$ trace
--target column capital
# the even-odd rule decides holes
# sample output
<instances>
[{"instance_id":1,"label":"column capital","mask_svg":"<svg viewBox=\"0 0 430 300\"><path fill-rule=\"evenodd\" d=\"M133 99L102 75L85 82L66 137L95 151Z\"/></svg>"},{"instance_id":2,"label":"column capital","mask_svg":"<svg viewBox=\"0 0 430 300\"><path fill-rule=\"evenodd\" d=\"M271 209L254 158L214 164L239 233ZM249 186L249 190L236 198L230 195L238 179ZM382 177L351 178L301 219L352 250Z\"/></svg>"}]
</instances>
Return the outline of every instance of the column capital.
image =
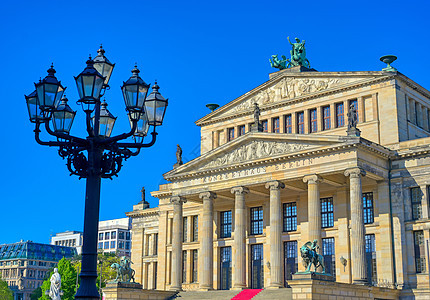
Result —
<instances>
[{"instance_id":1,"label":"column capital","mask_svg":"<svg viewBox=\"0 0 430 300\"><path fill-rule=\"evenodd\" d=\"M231 193L234 194L238 195L239 194L245 194L249 193L249 189L247 187L241 186L237 186L239 187L234 187L231 189Z\"/></svg>"},{"instance_id":2,"label":"column capital","mask_svg":"<svg viewBox=\"0 0 430 300\"><path fill-rule=\"evenodd\" d=\"M185 198L181 196L172 196L170 200L170 203L178 205L177 204L187 203L185 202L187 202L186 198Z\"/></svg>"},{"instance_id":3,"label":"column capital","mask_svg":"<svg viewBox=\"0 0 430 300\"><path fill-rule=\"evenodd\" d=\"M304 183L313 184L317 184L321 182L322 181L322 177L316 174L310 174L312 175L307 175L303 177L303 181Z\"/></svg>"},{"instance_id":4,"label":"column capital","mask_svg":"<svg viewBox=\"0 0 430 300\"><path fill-rule=\"evenodd\" d=\"M205 192L203 192L199 194L199 198L204 200L208 199L212 199L212 200L217 198L217 197L216 193L209 191Z\"/></svg>"},{"instance_id":5,"label":"column capital","mask_svg":"<svg viewBox=\"0 0 430 300\"><path fill-rule=\"evenodd\" d=\"M347 177L354 178L358 178L361 174L361 176L365 176L366 174L365 170L359 167L353 167L355 168L350 168L345 170L344 175Z\"/></svg>"},{"instance_id":6,"label":"column capital","mask_svg":"<svg viewBox=\"0 0 430 300\"><path fill-rule=\"evenodd\" d=\"M275 180L274 181L270 181L265 184L266 189L276 190L285 188L285 184L279 181Z\"/></svg>"}]
</instances>

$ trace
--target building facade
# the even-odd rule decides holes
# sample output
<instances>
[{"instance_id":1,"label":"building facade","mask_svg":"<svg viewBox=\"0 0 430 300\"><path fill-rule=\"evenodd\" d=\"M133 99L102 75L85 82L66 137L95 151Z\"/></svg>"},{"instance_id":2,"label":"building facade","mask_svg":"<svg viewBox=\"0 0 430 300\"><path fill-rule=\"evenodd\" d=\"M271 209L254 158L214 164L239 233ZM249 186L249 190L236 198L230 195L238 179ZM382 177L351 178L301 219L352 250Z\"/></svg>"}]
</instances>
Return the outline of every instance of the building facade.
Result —
<instances>
[{"instance_id":1,"label":"building facade","mask_svg":"<svg viewBox=\"0 0 430 300\"><path fill-rule=\"evenodd\" d=\"M101 251L111 253L118 253L119 256L126 256L130 257L131 253L131 219L128 217L124 218L102 221L99 222L98 237L98 249Z\"/></svg>"},{"instance_id":2,"label":"building facade","mask_svg":"<svg viewBox=\"0 0 430 300\"><path fill-rule=\"evenodd\" d=\"M0 245L0 277L6 281L14 293L14 300L30 300L30 295L36 288L40 287L49 274L50 270L57 265L58 261L64 257L69 258L77 254L75 248L45 244L36 243L29 241L22 241L17 243Z\"/></svg>"},{"instance_id":3,"label":"building facade","mask_svg":"<svg viewBox=\"0 0 430 300\"><path fill-rule=\"evenodd\" d=\"M195 290L287 287L293 273L304 270L300 255L300 247L309 241L317 241L328 272L339 282L355 284L368 284L400 289L403 298L429 299L429 261L430 109L430 92L398 71L344 72L318 72L300 66L271 73L268 81L207 115L196 122L201 129L201 156L164 174L169 183L162 185L151 194L159 199L159 207L145 209L138 203L128 215L133 219L133 241L132 256L137 278L146 288ZM254 130L254 102L260 106L262 131Z\"/></svg>"},{"instance_id":4,"label":"building facade","mask_svg":"<svg viewBox=\"0 0 430 300\"><path fill-rule=\"evenodd\" d=\"M76 248L77 254L81 254L82 252L83 237L83 233L79 231L66 231L64 232L58 233L54 236L51 237L51 241L50 244L53 245L72 247Z\"/></svg>"}]
</instances>

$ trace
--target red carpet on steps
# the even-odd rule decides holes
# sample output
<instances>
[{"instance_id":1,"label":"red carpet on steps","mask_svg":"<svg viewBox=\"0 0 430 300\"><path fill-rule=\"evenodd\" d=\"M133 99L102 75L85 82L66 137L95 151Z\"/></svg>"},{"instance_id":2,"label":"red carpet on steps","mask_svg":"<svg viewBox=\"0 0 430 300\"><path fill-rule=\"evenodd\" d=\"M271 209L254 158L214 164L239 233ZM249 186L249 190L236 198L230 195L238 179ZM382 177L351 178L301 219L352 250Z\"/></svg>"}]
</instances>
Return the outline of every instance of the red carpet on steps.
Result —
<instances>
[{"instance_id":1,"label":"red carpet on steps","mask_svg":"<svg viewBox=\"0 0 430 300\"><path fill-rule=\"evenodd\" d=\"M232 300L249 300L251 299L258 294L258 293L262 291L262 289L246 289L244 290L231 299Z\"/></svg>"}]
</instances>

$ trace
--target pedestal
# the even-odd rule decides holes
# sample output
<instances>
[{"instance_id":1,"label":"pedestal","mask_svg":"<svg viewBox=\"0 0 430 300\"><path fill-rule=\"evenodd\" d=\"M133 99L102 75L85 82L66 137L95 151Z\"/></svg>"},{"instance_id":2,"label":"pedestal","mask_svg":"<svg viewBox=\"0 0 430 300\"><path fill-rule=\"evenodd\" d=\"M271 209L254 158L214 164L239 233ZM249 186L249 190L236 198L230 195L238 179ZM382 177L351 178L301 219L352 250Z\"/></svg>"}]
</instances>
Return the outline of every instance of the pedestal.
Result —
<instances>
[{"instance_id":1,"label":"pedestal","mask_svg":"<svg viewBox=\"0 0 430 300\"><path fill-rule=\"evenodd\" d=\"M103 290L104 299L107 300L133 299L145 299L162 300L169 299L178 293L174 291L148 290L142 289L142 285L137 283L129 283L119 282L117 283L108 283L106 287Z\"/></svg>"}]
</instances>

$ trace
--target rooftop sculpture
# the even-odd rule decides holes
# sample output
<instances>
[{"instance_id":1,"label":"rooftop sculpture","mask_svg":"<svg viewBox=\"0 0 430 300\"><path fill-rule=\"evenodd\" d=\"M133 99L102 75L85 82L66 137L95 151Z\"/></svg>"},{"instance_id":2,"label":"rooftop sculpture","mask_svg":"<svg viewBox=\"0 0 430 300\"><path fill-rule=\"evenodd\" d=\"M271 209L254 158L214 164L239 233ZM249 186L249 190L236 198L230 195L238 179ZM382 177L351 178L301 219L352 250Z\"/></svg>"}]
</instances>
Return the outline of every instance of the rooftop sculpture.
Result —
<instances>
[{"instance_id":1,"label":"rooftop sculpture","mask_svg":"<svg viewBox=\"0 0 430 300\"><path fill-rule=\"evenodd\" d=\"M290 58L288 59L282 54L282 60L278 59L278 55L272 55L272 59L269 59L270 63L273 68L277 68L280 70L297 66L302 66L310 69L310 64L308 59L306 57L305 40L300 41L300 39L296 37L294 42L290 42L289 36L287 38L292 48L290 51Z\"/></svg>"}]
</instances>

